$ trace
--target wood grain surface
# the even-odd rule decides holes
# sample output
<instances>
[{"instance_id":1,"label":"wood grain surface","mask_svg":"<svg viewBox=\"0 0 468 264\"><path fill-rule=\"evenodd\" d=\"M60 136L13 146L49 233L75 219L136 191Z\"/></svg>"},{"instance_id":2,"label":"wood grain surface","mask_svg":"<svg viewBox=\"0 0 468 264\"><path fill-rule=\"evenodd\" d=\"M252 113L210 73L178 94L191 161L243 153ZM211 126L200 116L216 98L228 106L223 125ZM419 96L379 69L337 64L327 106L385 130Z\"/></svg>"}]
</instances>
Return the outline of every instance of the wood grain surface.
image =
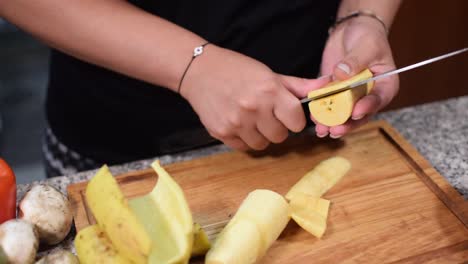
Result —
<instances>
[{"instance_id":1,"label":"wood grain surface","mask_svg":"<svg viewBox=\"0 0 468 264\"><path fill-rule=\"evenodd\" d=\"M371 123L338 140L321 140L305 133L292 137L284 144L273 146L266 151L255 155L237 152L226 153L164 166L184 190L195 220L203 226L211 239L215 238L249 192L255 189L269 189L283 194L308 171L321 161L332 156L339 155L349 159L353 169L323 197L332 201L326 234L318 240L291 221L260 263L465 263L468 259L468 204L422 156L387 123L381 121ZM151 170L143 170L116 177L127 198L147 194L156 184L157 175ZM77 231L95 222L85 202L84 193L87 183L79 183L69 186L68 193L72 203ZM202 263L204 259L195 259L190 263Z\"/></svg>"}]
</instances>

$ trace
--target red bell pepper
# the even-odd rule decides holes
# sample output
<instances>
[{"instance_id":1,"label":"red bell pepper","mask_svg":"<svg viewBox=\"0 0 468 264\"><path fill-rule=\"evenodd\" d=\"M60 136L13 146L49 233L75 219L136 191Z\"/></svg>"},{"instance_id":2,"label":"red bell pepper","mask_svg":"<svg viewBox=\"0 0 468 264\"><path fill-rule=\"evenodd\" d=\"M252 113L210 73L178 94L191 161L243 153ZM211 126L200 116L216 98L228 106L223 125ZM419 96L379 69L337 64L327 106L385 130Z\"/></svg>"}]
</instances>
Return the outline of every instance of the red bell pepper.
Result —
<instances>
[{"instance_id":1,"label":"red bell pepper","mask_svg":"<svg viewBox=\"0 0 468 264\"><path fill-rule=\"evenodd\" d=\"M0 158L0 224L8 220L16 217L16 183L15 176L12 170L4 160Z\"/></svg>"}]
</instances>

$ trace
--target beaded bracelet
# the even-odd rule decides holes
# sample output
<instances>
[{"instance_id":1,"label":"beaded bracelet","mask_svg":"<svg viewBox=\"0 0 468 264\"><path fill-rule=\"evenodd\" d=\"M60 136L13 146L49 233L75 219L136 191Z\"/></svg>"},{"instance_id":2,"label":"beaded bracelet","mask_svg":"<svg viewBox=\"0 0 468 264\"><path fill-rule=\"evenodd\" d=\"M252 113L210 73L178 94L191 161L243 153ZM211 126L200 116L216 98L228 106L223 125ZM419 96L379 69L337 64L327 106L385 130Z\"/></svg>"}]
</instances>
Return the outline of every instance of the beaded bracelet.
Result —
<instances>
[{"instance_id":1,"label":"beaded bracelet","mask_svg":"<svg viewBox=\"0 0 468 264\"><path fill-rule=\"evenodd\" d=\"M193 53L193 55L184 72L180 80L178 87L177 92L180 93L181 86L185 76L192 63L196 57L200 56L203 52L206 45L210 44L211 43L207 42L203 44L194 48Z\"/></svg>"},{"instance_id":2,"label":"beaded bracelet","mask_svg":"<svg viewBox=\"0 0 468 264\"><path fill-rule=\"evenodd\" d=\"M347 15L343 17L337 19L335 23L329 28L329 34L331 34L336 27L342 23L353 18L355 18L361 16L366 16L375 19L383 26L385 31L387 34L389 33L388 28L381 17L380 17L373 12L368 10L357 10L359 11L354 11Z\"/></svg>"}]
</instances>

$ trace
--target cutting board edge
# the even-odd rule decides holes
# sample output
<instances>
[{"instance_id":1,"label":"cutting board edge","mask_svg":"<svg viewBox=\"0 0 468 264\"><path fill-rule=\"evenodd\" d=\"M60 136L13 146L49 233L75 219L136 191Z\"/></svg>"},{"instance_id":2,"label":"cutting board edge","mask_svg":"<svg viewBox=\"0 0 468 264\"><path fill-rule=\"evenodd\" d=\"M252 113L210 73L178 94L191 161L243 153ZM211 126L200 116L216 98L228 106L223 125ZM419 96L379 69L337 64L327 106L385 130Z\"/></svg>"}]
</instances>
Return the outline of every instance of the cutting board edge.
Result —
<instances>
[{"instance_id":1,"label":"cutting board edge","mask_svg":"<svg viewBox=\"0 0 468 264\"><path fill-rule=\"evenodd\" d=\"M431 163L394 128L386 121L380 120L375 122L375 124L380 126L380 129L394 147L401 150L397 152L404 157L404 159L416 174L426 185L457 217L465 226L468 230L468 202L464 200L464 198L438 171L434 169ZM431 174L426 170L432 170Z\"/></svg>"}]
</instances>

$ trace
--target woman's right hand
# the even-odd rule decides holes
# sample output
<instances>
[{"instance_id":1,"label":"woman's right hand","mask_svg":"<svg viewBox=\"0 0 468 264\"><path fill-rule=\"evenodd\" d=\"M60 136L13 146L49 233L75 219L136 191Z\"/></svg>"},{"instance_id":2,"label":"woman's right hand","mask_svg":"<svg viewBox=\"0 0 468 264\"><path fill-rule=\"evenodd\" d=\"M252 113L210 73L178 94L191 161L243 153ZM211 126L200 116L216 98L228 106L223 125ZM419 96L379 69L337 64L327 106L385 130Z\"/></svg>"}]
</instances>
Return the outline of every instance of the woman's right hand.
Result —
<instances>
[{"instance_id":1,"label":"woman's right hand","mask_svg":"<svg viewBox=\"0 0 468 264\"><path fill-rule=\"evenodd\" d=\"M288 130L298 132L304 129L306 121L299 98L305 97L308 91L324 86L329 80L325 79L304 79L277 74L260 62L236 52L218 47L214 45L205 46L203 54L195 59L182 82L180 93L191 105L210 134L234 149L243 150L251 149L260 150L265 148L271 143L280 143L288 137Z\"/></svg>"}]
</instances>

